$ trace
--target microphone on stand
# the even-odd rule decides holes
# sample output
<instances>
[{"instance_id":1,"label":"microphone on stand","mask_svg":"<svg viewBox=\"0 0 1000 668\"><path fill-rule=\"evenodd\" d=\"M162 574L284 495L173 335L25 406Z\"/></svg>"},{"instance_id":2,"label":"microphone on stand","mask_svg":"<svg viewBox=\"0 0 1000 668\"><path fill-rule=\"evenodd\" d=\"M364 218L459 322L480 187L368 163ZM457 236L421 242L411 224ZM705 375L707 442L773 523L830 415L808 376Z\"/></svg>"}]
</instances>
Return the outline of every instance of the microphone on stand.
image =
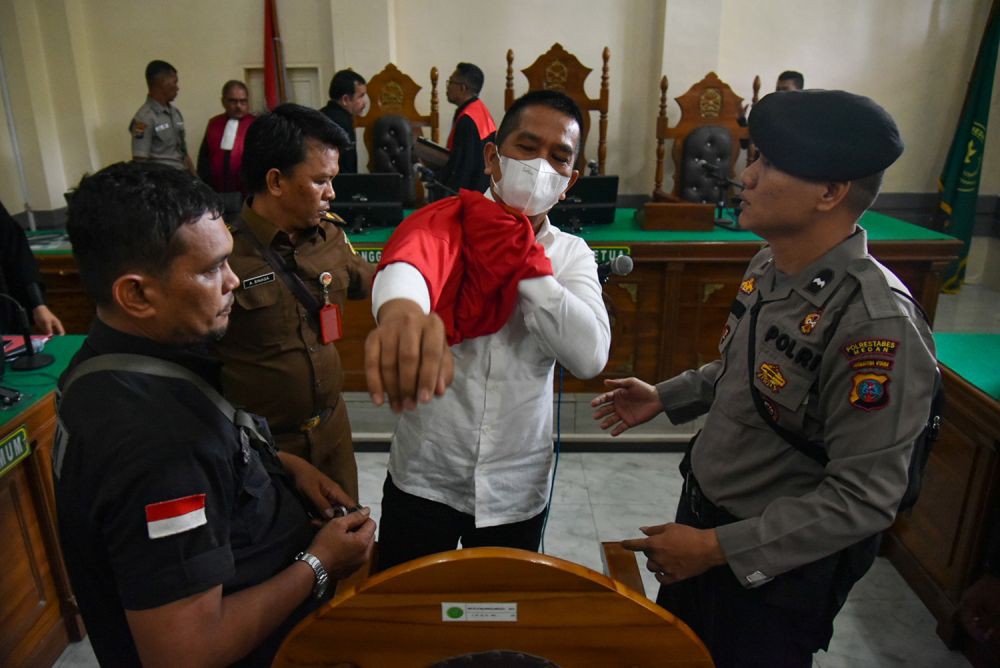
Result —
<instances>
[{"instance_id":1,"label":"microphone on stand","mask_svg":"<svg viewBox=\"0 0 1000 668\"><path fill-rule=\"evenodd\" d=\"M434 171L419 163L414 163L413 167L413 171L417 176L426 186L438 189L449 195L458 195L457 191L449 187L437 180Z\"/></svg>"},{"instance_id":2,"label":"microphone on stand","mask_svg":"<svg viewBox=\"0 0 1000 668\"><path fill-rule=\"evenodd\" d=\"M18 322L25 344L25 353L13 361L10 366L14 371L25 371L39 369L51 365L54 361L54 357L47 354L35 352L33 342L31 338L31 327L27 312L19 302L9 295L0 292L0 297L12 303L16 308L18 316Z\"/></svg>"},{"instance_id":3,"label":"microphone on stand","mask_svg":"<svg viewBox=\"0 0 1000 668\"><path fill-rule=\"evenodd\" d=\"M609 280L611 275L620 276L627 276L634 269L634 263L631 257L627 255L620 255L607 262L598 265L597 271L600 284L604 284Z\"/></svg>"}]
</instances>

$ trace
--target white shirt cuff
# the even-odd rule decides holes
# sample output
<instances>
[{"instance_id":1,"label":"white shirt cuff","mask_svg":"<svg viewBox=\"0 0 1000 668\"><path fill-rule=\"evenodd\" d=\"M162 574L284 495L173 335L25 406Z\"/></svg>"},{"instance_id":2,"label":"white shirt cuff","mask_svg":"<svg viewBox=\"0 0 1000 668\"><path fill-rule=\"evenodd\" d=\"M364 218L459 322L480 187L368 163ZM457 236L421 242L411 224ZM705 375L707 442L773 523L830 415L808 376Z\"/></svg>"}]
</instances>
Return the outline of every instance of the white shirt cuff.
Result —
<instances>
[{"instance_id":1,"label":"white shirt cuff","mask_svg":"<svg viewBox=\"0 0 1000 668\"><path fill-rule=\"evenodd\" d=\"M377 323L377 315L382 305L391 300L398 299L407 299L418 304L426 316L430 311L430 296L424 277L413 265L403 262L395 262L384 267L375 277L372 290L372 313Z\"/></svg>"}]
</instances>

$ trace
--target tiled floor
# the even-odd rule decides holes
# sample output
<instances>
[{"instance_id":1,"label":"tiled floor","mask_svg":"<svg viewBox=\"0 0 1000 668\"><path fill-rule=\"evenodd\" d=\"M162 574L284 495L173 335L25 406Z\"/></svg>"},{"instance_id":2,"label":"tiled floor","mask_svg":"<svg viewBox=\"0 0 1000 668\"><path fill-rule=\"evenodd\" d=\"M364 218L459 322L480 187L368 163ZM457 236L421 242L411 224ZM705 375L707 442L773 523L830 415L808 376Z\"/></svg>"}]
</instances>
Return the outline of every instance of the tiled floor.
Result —
<instances>
[{"instance_id":1,"label":"tiled floor","mask_svg":"<svg viewBox=\"0 0 1000 668\"><path fill-rule=\"evenodd\" d=\"M680 490L680 477L676 470L680 453L569 453L560 456L552 507L545 538L545 553L601 571L599 541L641 536L638 526L667 522L672 516ZM823 668L959 667L969 665L961 655L949 651L935 634L935 621L889 563L881 558L855 588L837 620L830 652L817 654L814 665ZM380 513L381 491L388 453L358 453L361 501L371 506L376 522ZM70 647L55 665L64 668L97 665L87 642ZM655 598L657 583L639 561L648 597Z\"/></svg>"},{"instance_id":2,"label":"tiled floor","mask_svg":"<svg viewBox=\"0 0 1000 668\"><path fill-rule=\"evenodd\" d=\"M638 536L640 525L663 523L671 518L680 492L680 478L676 471L680 454L667 452L651 453L624 452L631 443L621 441L622 452L595 453L566 452L560 458L544 548L547 553L601 571L599 542ZM835 623L835 632L829 652L818 653L813 664L821 668L889 668L893 667L946 668L970 665L960 654L948 650L935 633L935 621L888 561L879 558L873 568L855 587ZM942 295L937 309L936 330L951 332L1000 332L999 292L976 286L965 286L960 295ZM381 488L388 456L385 452L358 452L361 502L371 505L376 522L380 513ZM361 440L383 440L393 427L392 414L372 408L363 394L349 397L352 418ZM566 441L601 441L586 406L587 397L580 396L566 402L562 411ZM632 443L684 442L692 432L690 426L677 430L664 420L648 425L633 435ZM88 641L69 647L55 665L63 668L97 666ZM657 582L641 567L647 595L655 598Z\"/></svg>"}]
</instances>

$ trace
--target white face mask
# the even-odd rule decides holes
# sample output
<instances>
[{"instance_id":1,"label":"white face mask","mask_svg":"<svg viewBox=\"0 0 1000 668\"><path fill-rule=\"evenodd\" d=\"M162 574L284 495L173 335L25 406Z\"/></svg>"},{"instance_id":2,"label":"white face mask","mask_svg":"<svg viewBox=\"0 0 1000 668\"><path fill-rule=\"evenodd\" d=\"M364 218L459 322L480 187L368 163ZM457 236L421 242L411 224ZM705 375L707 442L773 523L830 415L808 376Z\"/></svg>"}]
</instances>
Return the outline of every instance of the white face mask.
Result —
<instances>
[{"instance_id":1,"label":"white face mask","mask_svg":"<svg viewBox=\"0 0 1000 668\"><path fill-rule=\"evenodd\" d=\"M556 204L569 183L570 177L561 175L545 160L541 158L525 161L520 161L498 153L501 171L501 180L497 182L491 178L493 189L504 203L528 216L532 216L546 212Z\"/></svg>"}]
</instances>

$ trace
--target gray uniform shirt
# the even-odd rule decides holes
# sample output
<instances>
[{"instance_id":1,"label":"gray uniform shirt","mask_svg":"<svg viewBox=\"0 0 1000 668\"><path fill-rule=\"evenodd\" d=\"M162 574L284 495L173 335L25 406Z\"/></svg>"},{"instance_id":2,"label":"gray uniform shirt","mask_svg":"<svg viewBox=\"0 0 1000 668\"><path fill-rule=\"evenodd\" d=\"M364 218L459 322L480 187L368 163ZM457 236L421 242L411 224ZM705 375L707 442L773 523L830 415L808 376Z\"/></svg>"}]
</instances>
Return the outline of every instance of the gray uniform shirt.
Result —
<instances>
[{"instance_id":1,"label":"gray uniform shirt","mask_svg":"<svg viewBox=\"0 0 1000 668\"><path fill-rule=\"evenodd\" d=\"M692 468L707 498L741 520L715 529L731 569L744 586L759 584L781 573L826 556L890 526L907 483L907 468L913 442L927 420L933 389L935 358L931 331L913 304L891 288L907 291L897 277L867 254L866 234L862 228L796 276L785 276L775 269L770 249L765 248L752 259L720 339L721 359L658 384L657 388L666 413L675 424L709 412L692 454ZM749 350L752 308L762 301L755 329L753 383L761 394L766 412L784 428L823 444L830 460L825 468L787 443L767 424L755 406L750 389Z\"/></svg>"},{"instance_id":2,"label":"gray uniform shirt","mask_svg":"<svg viewBox=\"0 0 1000 668\"><path fill-rule=\"evenodd\" d=\"M131 122L129 128L132 139L132 158L140 158L162 163L185 170L184 159L187 155L184 122L181 112L171 104L165 106L148 96L146 102L139 108Z\"/></svg>"}]
</instances>

